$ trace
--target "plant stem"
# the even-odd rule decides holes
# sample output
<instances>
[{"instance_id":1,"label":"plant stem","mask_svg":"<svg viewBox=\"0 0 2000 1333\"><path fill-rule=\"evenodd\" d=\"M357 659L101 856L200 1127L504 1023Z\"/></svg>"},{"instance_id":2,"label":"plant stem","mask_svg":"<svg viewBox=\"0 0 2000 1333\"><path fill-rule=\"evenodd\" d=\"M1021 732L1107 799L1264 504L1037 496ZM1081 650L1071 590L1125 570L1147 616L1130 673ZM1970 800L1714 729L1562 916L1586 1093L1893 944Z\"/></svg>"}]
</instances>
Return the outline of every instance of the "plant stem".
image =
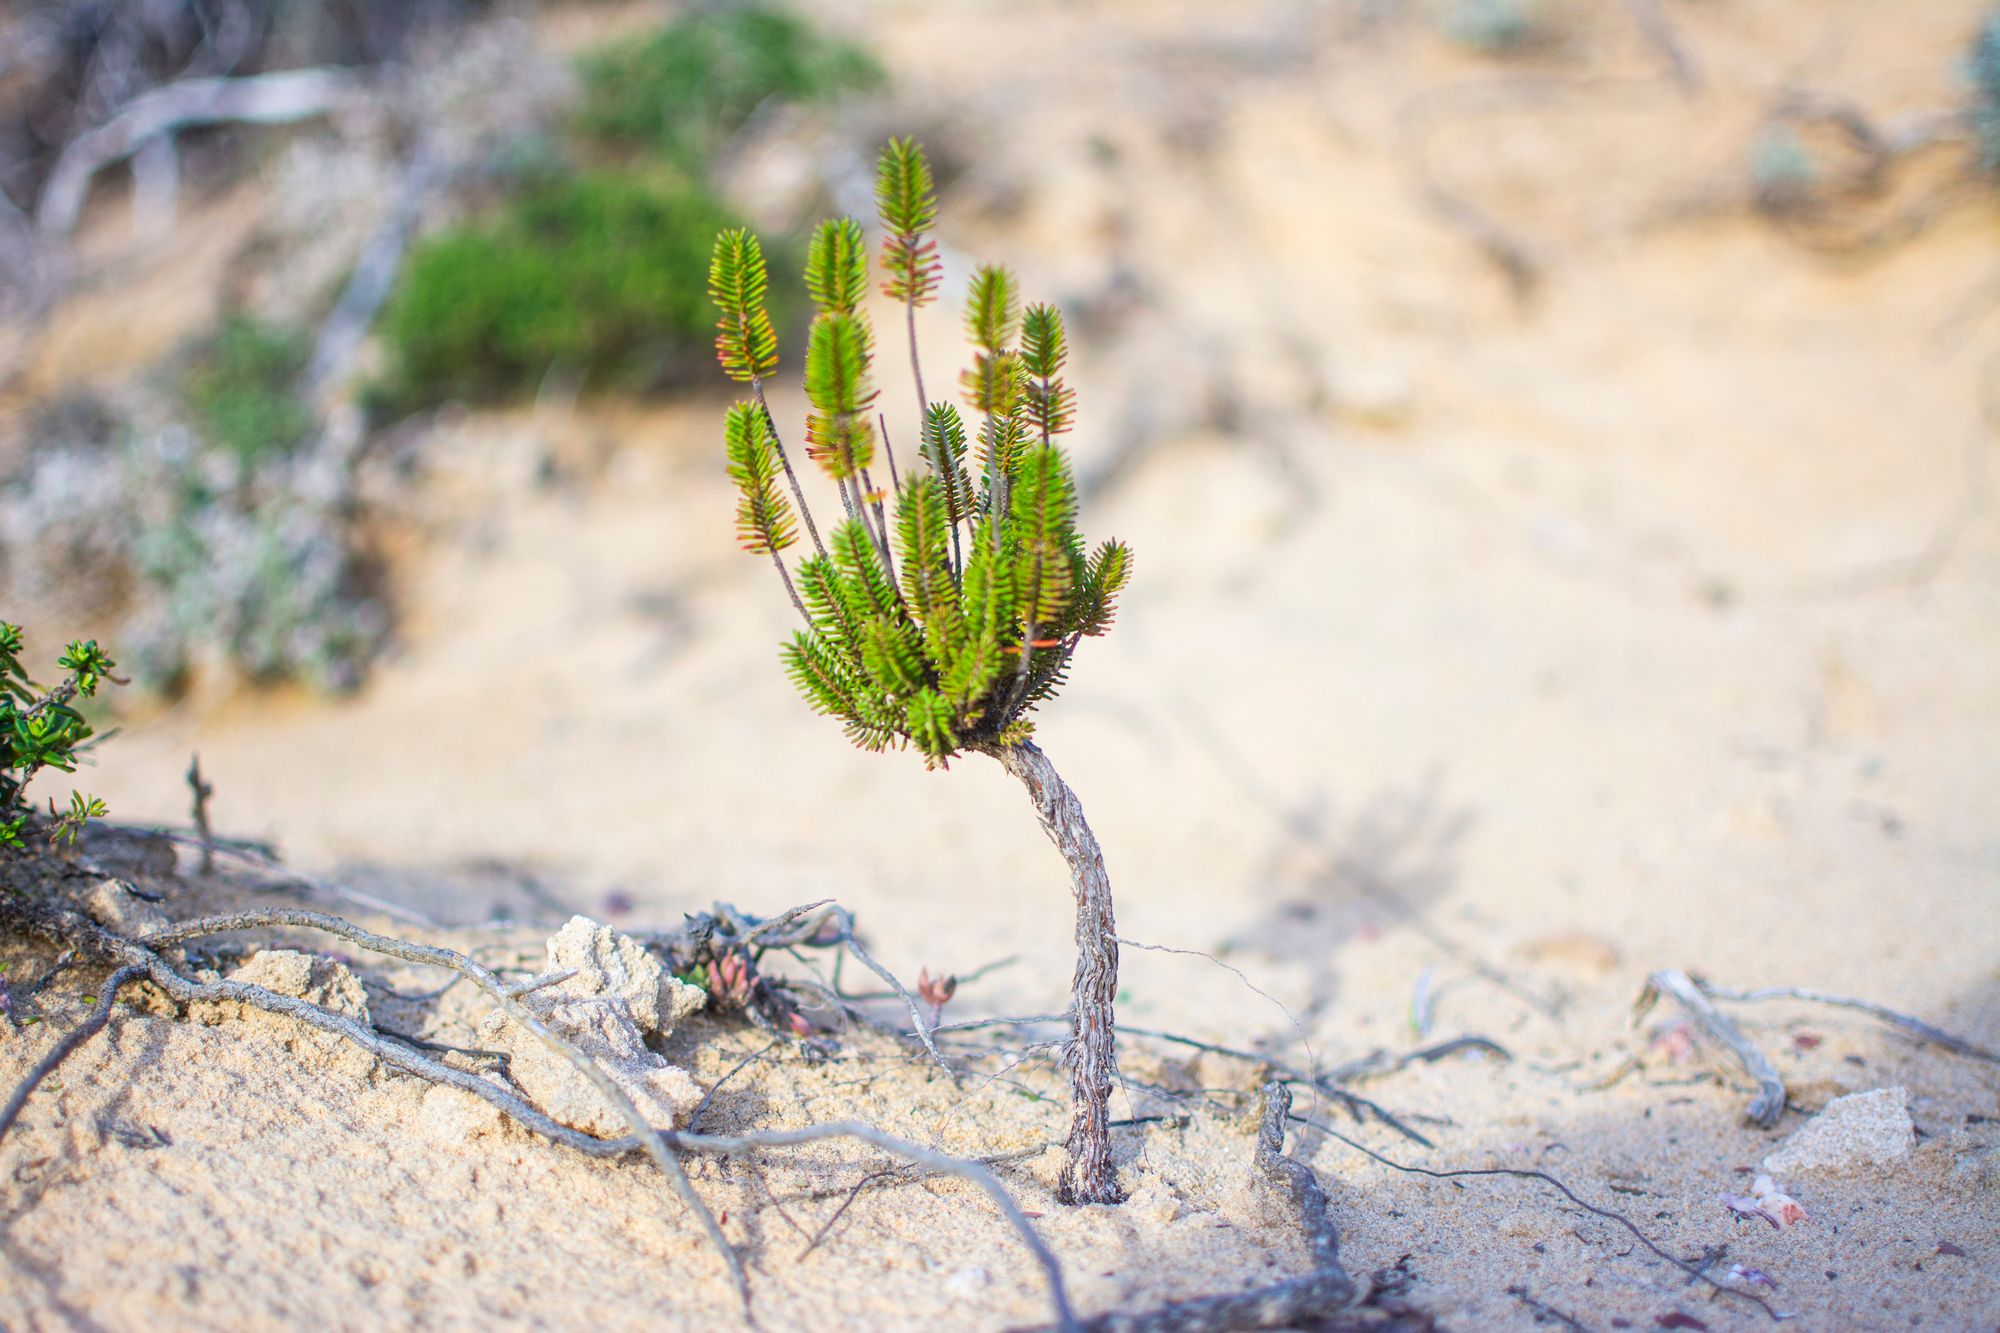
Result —
<instances>
[{"instance_id":1,"label":"plant stem","mask_svg":"<svg viewBox=\"0 0 2000 1333\"><path fill-rule=\"evenodd\" d=\"M802 602L782 557L775 549L770 554L783 582L787 592L808 628L813 628L812 618ZM205 849L204 858L204 873L207 873L208 859ZM205 841L207 834L205 820L201 826Z\"/></svg>"},{"instance_id":2,"label":"plant stem","mask_svg":"<svg viewBox=\"0 0 2000 1333\"><path fill-rule=\"evenodd\" d=\"M1064 1055L1072 1086L1072 1119L1058 1195L1065 1204L1116 1203L1120 1201L1109 1145L1109 1095L1116 1068L1115 998L1117 986L1118 952L1111 887L1099 844L1087 823L1079 801L1040 748L1028 741L988 751L1026 787L1046 833L1069 865L1077 909L1075 937L1078 949L1071 1009L1071 1035Z\"/></svg>"},{"instance_id":3,"label":"plant stem","mask_svg":"<svg viewBox=\"0 0 2000 1333\"><path fill-rule=\"evenodd\" d=\"M802 491L799 481L777 431L775 420L768 406L761 378L753 377L751 381L754 395L763 414L775 449L802 517L818 554L823 557L827 554Z\"/></svg>"}]
</instances>

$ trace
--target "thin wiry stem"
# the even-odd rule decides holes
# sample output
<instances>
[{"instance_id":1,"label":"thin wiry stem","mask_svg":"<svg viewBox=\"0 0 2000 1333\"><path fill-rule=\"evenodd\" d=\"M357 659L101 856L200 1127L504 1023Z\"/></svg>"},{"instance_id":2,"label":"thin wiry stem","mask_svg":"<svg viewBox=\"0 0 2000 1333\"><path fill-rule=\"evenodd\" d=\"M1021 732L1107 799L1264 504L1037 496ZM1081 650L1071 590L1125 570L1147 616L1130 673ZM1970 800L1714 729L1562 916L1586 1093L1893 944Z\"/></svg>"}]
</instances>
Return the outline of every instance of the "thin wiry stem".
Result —
<instances>
[{"instance_id":1,"label":"thin wiry stem","mask_svg":"<svg viewBox=\"0 0 2000 1333\"><path fill-rule=\"evenodd\" d=\"M885 456L889 469L892 482L892 494L901 495L901 484L885 414L877 413L881 432Z\"/></svg>"},{"instance_id":2,"label":"thin wiry stem","mask_svg":"<svg viewBox=\"0 0 2000 1333\"><path fill-rule=\"evenodd\" d=\"M766 425L795 499L817 553L823 558L827 553L817 529L797 476L777 429L774 416L769 408L761 378L753 376L751 382L754 395L765 418Z\"/></svg>"},{"instance_id":3,"label":"thin wiry stem","mask_svg":"<svg viewBox=\"0 0 2000 1333\"><path fill-rule=\"evenodd\" d=\"M320 930L376 952L453 971L475 981L513 1016L527 1014L500 980L470 958L450 950L379 936L334 916L290 909L227 914L182 923L137 942L120 937L75 912L9 911L19 906L0 898L0 912L31 933L125 960L111 980L123 985L125 971L137 968L181 1005L223 999L285 1015L348 1040L394 1068L478 1096L539 1136L593 1158L610 1159L644 1149L657 1163L664 1154L699 1216L713 1220L678 1168L671 1151L730 1156L842 1137L857 1139L922 1167L966 1179L988 1195L1043 1270L1058 1328L1079 1330L1059 1261L997 1178L983 1165L943 1154L856 1121L835 1121L792 1129L709 1135L654 1129L611 1084L615 1104L637 1133L614 1139L601 1139L560 1124L511 1091L477 1075L441 1063L348 1016L250 984L225 980L201 984L179 975L154 948L209 934L274 926L300 926ZM594 1061L527 1015L532 1030L595 1084L610 1082ZM748 1311L748 1290L740 1259L725 1243L723 1250ZM99 1008L108 1016L113 984L107 981ZM722 1243L719 1227L709 1227L709 1238Z\"/></svg>"},{"instance_id":4,"label":"thin wiry stem","mask_svg":"<svg viewBox=\"0 0 2000 1333\"><path fill-rule=\"evenodd\" d=\"M906 326L910 361L918 403L918 421L922 421L928 412L929 402L925 391L919 356L915 319L916 301L913 294L906 302Z\"/></svg>"},{"instance_id":5,"label":"thin wiry stem","mask_svg":"<svg viewBox=\"0 0 2000 1333\"><path fill-rule=\"evenodd\" d=\"M1869 1001L1836 995L1811 989L1785 986L1744 991L1717 986L1695 977L1695 984L1709 997L1738 1003L1786 999L1853 1009L1870 1015L1919 1039L1939 1046L1955 1054L1993 1063L2000 1063L2000 1054L1937 1028L1917 1018Z\"/></svg>"},{"instance_id":6,"label":"thin wiry stem","mask_svg":"<svg viewBox=\"0 0 2000 1333\"><path fill-rule=\"evenodd\" d=\"M881 499L872 500L872 507L875 518L875 528L869 532L880 553L893 590L900 602L902 597L894 562L884 509ZM867 527L866 515L871 503L868 497L878 494L866 467L859 470L862 489L863 511L863 525Z\"/></svg>"},{"instance_id":7,"label":"thin wiry stem","mask_svg":"<svg viewBox=\"0 0 2000 1333\"><path fill-rule=\"evenodd\" d=\"M1619 1224L1652 1253L1687 1275L1690 1281L1700 1280L1719 1294L1736 1297L1759 1305L1774 1322L1790 1319L1793 1315L1778 1310L1755 1293L1726 1285L1707 1275L1706 1269L1679 1259L1661 1247L1622 1214L1592 1204L1581 1198L1559 1179L1543 1171L1521 1168L1433 1169L1396 1162L1327 1126L1295 1114L1288 1114L1288 1120L1327 1135L1380 1163L1400 1172L1438 1179L1490 1177L1509 1177L1540 1181L1553 1187L1575 1205L1594 1215Z\"/></svg>"},{"instance_id":8,"label":"thin wiry stem","mask_svg":"<svg viewBox=\"0 0 2000 1333\"><path fill-rule=\"evenodd\" d=\"M775 549L770 554L791 600L809 629L813 627L812 618L804 606L782 557Z\"/></svg>"}]
</instances>

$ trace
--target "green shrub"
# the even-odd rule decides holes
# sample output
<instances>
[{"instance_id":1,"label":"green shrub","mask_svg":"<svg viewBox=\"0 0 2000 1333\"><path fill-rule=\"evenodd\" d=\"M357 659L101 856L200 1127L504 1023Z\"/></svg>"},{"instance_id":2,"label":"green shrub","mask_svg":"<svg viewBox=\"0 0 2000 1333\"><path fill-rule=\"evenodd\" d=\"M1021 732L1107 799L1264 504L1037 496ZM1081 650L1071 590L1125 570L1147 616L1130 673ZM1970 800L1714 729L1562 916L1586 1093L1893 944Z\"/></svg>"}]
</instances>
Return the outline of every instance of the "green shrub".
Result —
<instances>
[{"instance_id":1,"label":"green shrub","mask_svg":"<svg viewBox=\"0 0 2000 1333\"><path fill-rule=\"evenodd\" d=\"M731 219L699 185L655 183L611 174L585 174L536 185L485 219L433 235L417 247L381 326L391 362L379 405L402 411L451 398L490 400L533 388L551 368L559 367L592 381L657 382L707 348L712 330L704 283L710 237Z\"/></svg>"},{"instance_id":2,"label":"green shrub","mask_svg":"<svg viewBox=\"0 0 2000 1333\"><path fill-rule=\"evenodd\" d=\"M368 581L340 511L299 496L288 469L274 468L257 477L219 478L201 448L165 432L134 447L126 463L137 497L127 556L149 591L121 633L142 685L171 692L199 665L226 666L253 680L298 679L320 690L354 689L387 633L389 616Z\"/></svg>"},{"instance_id":3,"label":"green shrub","mask_svg":"<svg viewBox=\"0 0 2000 1333\"><path fill-rule=\"evenodd\" d=\"M862 49L816 32L807 22L780 9L754 4L686 15L649 36L620 43L586 57L580 64L585 94L577 116L578 131L607 145L658 152L685 169L699 172L725 140L770 98L805 103L829 101L846 92L873 89L885 82L881 67Z\"/></svg>"},{"instance_id":4,"label":"green shrub","mask_svg":"<svg viewBox=\"0 0 2000 1333\"><path fill-rule=\"evenodd\" d=\"M198 350L183 381L183 395L207 438L248 465L291 453L307 438L314 420L298 394L298 381L310 354L310 341L303 333L244 316L233 316Z\"/></svg>"},{"instance_id":5,"label":"green shrub","mask_svg":"<svg viewBox=\"0 0 2000 1333\"><path fill-rule=\"evenodd\" d=\"M104 680L122 684L112 673L116 665L94 640L71 643L56 665L67 674L56 686L45 689L32 682L19 660L25 641L20 626L0 621L0 850L19 851L27 847L23 834L35 812L25 793L29 783L42 768L74 773L78 759L93 734L91 725L71 703L77 697L90 698ZM58 809L51 800L48 836L52 843L73 842L87 820L107 813L103 801L73 791L68 810Z\"/></svg>"}]
</instances>

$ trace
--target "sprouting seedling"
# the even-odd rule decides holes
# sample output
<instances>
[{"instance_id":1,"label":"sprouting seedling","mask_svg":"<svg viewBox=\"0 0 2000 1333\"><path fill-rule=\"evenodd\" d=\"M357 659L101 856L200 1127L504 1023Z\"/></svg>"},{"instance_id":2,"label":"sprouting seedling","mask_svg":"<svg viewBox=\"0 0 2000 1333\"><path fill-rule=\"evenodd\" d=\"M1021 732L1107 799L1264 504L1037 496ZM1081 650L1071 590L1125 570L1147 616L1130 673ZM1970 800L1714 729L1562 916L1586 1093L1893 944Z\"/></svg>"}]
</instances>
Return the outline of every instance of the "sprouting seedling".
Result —
<instances>
[{"instance_id":1,"label":"sprouting seedling","mask_svg":"<svg viewBox=\"0 0 2000 1333\"><path fill-rule=\"evenodd\" d=\"M1079 950L1068 1057L1074 1108L1060 1195L1075 1203L1117 1201L1108 1143L1108 1097L1115 1066L1116 939L1109 879L1079 802L1032 739L1031 711L1059 691L1081 639L1106 633L1131 572L1130 549L1113 540L1089 551L1077 531L1077 489L1060 438L1075 424L1075 397L1062 378L1068 352L1061 315L1050 305L1022 307L1014 277L1002 266L981 267L970 281L965 320L973 361L960 380L971 422L953 404L928 398L917 349L916 311L934 300L943 272L931 234L937 211L932 172L919 145L897 138L880 155L877 180L882 294L901 306L918 406L916 463L899 475L872 378L876 341L867 311L868 255L860 225L849 218L822 222L808 246L805 281L816 308L805 359L806 455L833 485L843 516L823 540L766 401L764 382L778 367L777 341L765 309L766 267L756 236L734 229L716 238L710 288L719 309L717 359L752 395L729 409L724 430L728 470L739 488L738 534L746 551L771 557L804 624L780 650L786 669L813 709L841 720L849 737L867 751L914 747L936 769L969 751L992 756L1026 785L1046 831L1069 863L1077 902ZM801 520L814 551L790 568L783 554L798 544ZM890 485L877 488L878 449Z\"/></svg>"},{"instance_id":2,"label":"sprouting seedling","mask_svg":"<svg viewBox=\"0 0 2000 1333\"><path fill-rule=\"evenodd\" d=\"M25 639L19 625L0 621L0 850L26 850L25 830L34 810L25 793L30 780L44 768L74 773L80 755L93 734L90 724L71 703L76 697L93 697L102 682L126 683L113 674L116 665L95 640L72 642L56 663L67 675L55 686L46 690L34 683L19 662ZM87 821L109 813L103 801L73 791L67 809L50 802L47 834L51 844L74 844Z\"/></svg>"}]
</instances>

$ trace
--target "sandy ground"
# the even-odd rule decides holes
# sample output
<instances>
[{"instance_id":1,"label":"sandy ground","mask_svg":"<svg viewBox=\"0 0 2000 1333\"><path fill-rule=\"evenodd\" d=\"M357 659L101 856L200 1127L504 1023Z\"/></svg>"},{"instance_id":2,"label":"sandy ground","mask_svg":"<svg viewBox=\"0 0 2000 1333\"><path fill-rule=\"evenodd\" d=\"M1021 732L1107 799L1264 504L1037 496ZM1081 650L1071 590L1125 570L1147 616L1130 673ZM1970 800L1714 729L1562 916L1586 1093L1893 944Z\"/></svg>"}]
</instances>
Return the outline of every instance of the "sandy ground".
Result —
<instances>
[{"instance_id":1,"label":"sandy ground","mask_svg":"<svg viewBox=\"0 0 2000 1333\"><path fill-rule=\"evenodd\" d=\"M1743 1091L1629 1011L1650 969L1862 995L2000 1046L2000 551L1988 420L1997 354L1991 200L1958 205L1865 262L1818 255L1718 200L1742 189L1759 110L1789 80L1895 118L1950 104L1978 5L1760 2L1670 8L1704 81L1692 95L1665 79L1617 5L1580 6L1577 45L1521 70L1454 54L1415 20L1367 28L1316 7L1137 5L843 9L897 73L895 116L965 169L945 198L951 284L972 256L1003 259L1078 316L1087 530L1132 541L1141 570L1115 636L1089 646L1039 737L1081 795L1107 851L1130 940L1227 954L1256 986L1200 957L1126 950L1121 1018L1328 1064L1434 1037L1486 1033L1517 1058L1417 1066L1365 1089L1434 1138L1428 1151L1369 1124L1369 1144L1425 1166L1543 1165L1687 1258L1723 1244L1811 1328L1984 1327L2000 1319L1995 1068L1915 1046L1849 1014L1782 1005L1739 1011L1794 1085L1799 1108L1768 1134L1742 1125ZM611 910L657 921L720 897L760 909L837 896L900 974L1019 959L962 992L953 1017L1059 1009L1070 966L1062 869L1003 773L970 759L943 775L857 752L795 701L771 658L787 612L763 565L731 551L714 400L466 416L438 426L413 489L382 469L378 497L424 537L401 545L396 653L355 699L207 693L131 724L89 785L127 819L181 820L186 754L199 748L227 828L280 841L294 861L459 924ZM158 1153L64 1137L45 1111L4 1154L50 1158L11 1206L4 1283L32 1296L40 1323L551 1322L725 1321L719 1276L640 1170L583 1164L510 1132L476 1152L411 1135L417 1090L364 1072L339 1083L276 1058L288 1037L129 1019L71 1075L65 1121L129 1114L172 1134ZM1763 1315L1706 1297L1615 1227L1524 1181L1418 1182L1307 1134L1359 1275L1411 1256L1412 1300L1451 1328L1530 1327L1523 1291L1591 1327L1647 1327L1676 1308L1731 1329ZM994 1223L951 1186L896 1189L797 1265L786 1224L726 1181L774 1327L1000 1326L1039 1317L1031 1271ZM1252 1188L1242 1132L1207 1119L1130 1135L1131 1171L1156 1158L1180 1204L1111 1218L1044 1210L1093 1310L1203 1288L1304 1255ZM1781 1180L1810 1217L1780 1233L1717 1200L1831 1095L1903 1086L1920 1139L1906 1166ZM951 1097L915 1076L855 1095L854 1113L905 1116L958 1147L1058 1133L1057 1110ZM1436 176L1528 243L1543 276L1526 298L1422 199L1412 124ZM783 1070L745 1118L795 1114L808 1072ZM939 311L927 336L933 379L957 365L953 318ZM1052 1157L1012 1178L1045 1199ZM720 1033L697 1074L733 1064ZM1635 1052L1645 1067L1598 1089Z\"/></svg>"}]
</instances>

